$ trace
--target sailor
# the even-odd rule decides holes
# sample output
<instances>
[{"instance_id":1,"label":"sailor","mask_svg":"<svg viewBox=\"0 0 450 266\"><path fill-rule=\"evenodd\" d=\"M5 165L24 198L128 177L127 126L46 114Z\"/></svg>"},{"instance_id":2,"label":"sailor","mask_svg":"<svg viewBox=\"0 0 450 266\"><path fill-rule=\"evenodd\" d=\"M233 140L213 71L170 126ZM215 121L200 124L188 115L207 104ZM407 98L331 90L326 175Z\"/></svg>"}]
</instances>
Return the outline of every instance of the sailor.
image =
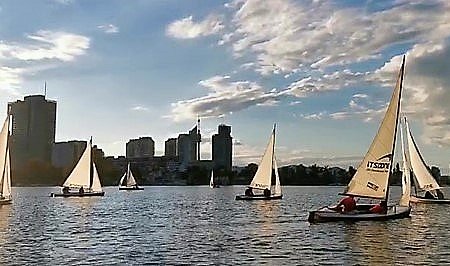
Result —
<instances>
[{"instance_id":1,"label":"sailor","mask_svg":"<svg viewBox=\"0 0 450 266\"><path fill-rule=\"evenodd\" d=\"M377 204L375 205L371 208L369 210L370 213L383 214L385 214L387 211L387 202L384 200Z\"/></svg>"},{"instance_id":2,"label":"sailor","mask_svg":"<svg viewBox=\"0 0 450 266\"><path fill-rule=\"evenodd\" d=\"M438 199L444 199L444 195L440 189L437 189L436 191Z\"/></svg>"},{"instance_id":3,"label":"sailor","mask_svg":"<svg viewBox=\"0 0 450 266\"><path fill-rule=\"evenodd\" d=\"M253 192L251 187L248 187L245 191L245 195L248 196L254 196Z\"/></svg>"},{"instance_id":4,"label":"sailor","mask_svg":"<svg viewBox=\"0 0 450 266\"><path fill-rule=\"evenodd\" d=\"M426 191L424 197L426 199L435 199L435 198L431 192L430 191Z\"/></svg>"},{"instance_id":5,"label":"sailor","mask_svg":"<svg viewBox=\"0 0 450 266\"><path fill-rule=\"evenodd\" d=\"M80 187L79 192L79 194L84 194L84 188L82 187Z\"/></svg>"},{"instance_id":6,"label":"sailor","mask_svg":"<svg viewBox=\"0 0 450 266\"><path fill-rule=\"evenodd\" d=\"M356 209L356 202L353 195L349 195L341 200L336 207L331 208L329 208L340 212L347 213L353 211Z\"/></svg>"},{"instance_id":7,"label":"sailor","mask_svg":"<svg viewBox=\"0 0 450 266\"><path fill-rule=\"evenodd\" d=\"M271 191L270 190L266 188L267 189L264 189L263 193L265 197L269 198L271 195Z\"/></svg>"},{"instance_id":8,"label":"sailor","mask_svg":"<svg viewBox=\"0 0 450 266\"><path fill-rule=\"evenodd\" d=\"M63 194L68 194L69 192L69 187L65 186L64 186L62 190Z\"/></svg>"}]
</instances>

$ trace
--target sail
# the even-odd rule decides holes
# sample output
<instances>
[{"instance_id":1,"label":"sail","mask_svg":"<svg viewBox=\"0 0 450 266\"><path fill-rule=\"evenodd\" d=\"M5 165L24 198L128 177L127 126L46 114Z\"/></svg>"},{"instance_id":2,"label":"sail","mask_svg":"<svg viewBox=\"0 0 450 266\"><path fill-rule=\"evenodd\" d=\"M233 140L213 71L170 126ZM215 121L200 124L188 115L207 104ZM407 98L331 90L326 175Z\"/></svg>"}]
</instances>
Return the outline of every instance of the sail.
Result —
<instances>
[{"instance_id":1,"label":"sail","mask_svg":"<svg viewBox=\"0 0 450 266\"><path fill-rule=\"evenodd\" d=\"M93 163L93 175L92 182L91 191L98 192L102 192L102 188L99 176L96 165L97 164Z\"/></svg>"},{"instance_id":2,"label":"sail","mask_svg":"<svg viewBox=\"0 0 450 266\"><path fill-rule=\"evenodd\" d=\"M210 181L209 185L211 189L212 188L214 187L214 173L212 169L211 174Z\"/></svg>"},{"instance_id":3,"label":"sail","mask_svg":"<svg viewBox=\"0 0 450 266\"><path fill-rule=\"evenodd\" d=\"M1 178L0 182L1 186L0 188L1 196L7 198L11 197L11 178L10 157L8 144L9 132L9 115L5 121L3 125L2 129L0 133L0 170Z\"/></svg>"},{"instance_id":4,"label":"sail","mask_svg":"<svg viewBox=\"0 0 450 266\"><path fill-rule=\"evenodd\" d=\"M130 168L130 164L128 164L127 177L127 179L126 186L131 187L131 186L135 186L137 184Z\"/></svg>"},{"instance_id":5,"label":"sail","mask_svg":"<svg viewBox=\"0 0 450 266\"><path fill-rule=\"evenodd\" d=\"M403 161L402 176L402 193L399 204L401 206L410 206L411 183L410 171L409 160L407 155L407 151L405 149L403 130L403 129L404 128L400 127L401 134L401 139L402 157ZM405 124L406 122L406 116L405 118Z\"/></svg>"},{"instance_id":6,"label":"sail","mask_svg":"<svg viewBox=\"0 0 450 266\"><path fill-rule=\"evenodd\" d=\"M121 178L119 182L119 186L126 186L126 180L127 172L125 172Z\"/></svg>"},{"instance_id":7,"label":"sail","mask_svg":"<svg viewBox=\"0 0 450 266\"><path fill-rule=\"evenodd\" d=\"M63 185L65 187L70 187L77 188L82 187L86 189L90 189L90 178L91 156L91 143L88 143L85 150L77 164L74 168L69 176L66 180Z\"/></svg>"},{"instance_id":8,"label":"sail","mask_svg":"<svg viewBox=\"0 0 450 266\"><path fill-rule=\"evenodd\" d=\"M265 151L256 173L249 187L262 190L271 188L271 178L273 166L274 145L275 137L275 128L272 133Z\"/></svg>"},{"instance_id":9,"label":"sail","mask_svg":"<svg viewBox=\"0 0 450 266\"><path fill-rule=\"evenodd\" d=\"M407 131L407 137L409 154L410 162L413 173L416 180L415 184L417 185L419 189L426 191L430 191L440 189L439 185L429 171L421 155L410 130L408 122L405 120Z\"/></svg>"},{"instance_id":10,"label":"sail","mask_svg":"<svg viewBox=\"0 0 450 266\"><path fill-rule=\"evenodd\" d=\"M273 165L274 163L274 168L276 179L275 185L272 191L274 191L273 193L275 196L282 195L282 193L280 181L279 175L278 168L275 156L274 155Z\"/></svg>"},{"instance_id":11,"label":"sail","mask_svg":"<svg viewBox=\"0 0 450 266\"><path fill-rule=\"evenodd\" d=\"M388 182L392 163L396 137L396 131L400 106L401 93L402 87L405 57L403 61L398 77L388 108L375 137L368 151L349 184L344 194L363 197L387 199Z\"/></svg>"}]
</instances>

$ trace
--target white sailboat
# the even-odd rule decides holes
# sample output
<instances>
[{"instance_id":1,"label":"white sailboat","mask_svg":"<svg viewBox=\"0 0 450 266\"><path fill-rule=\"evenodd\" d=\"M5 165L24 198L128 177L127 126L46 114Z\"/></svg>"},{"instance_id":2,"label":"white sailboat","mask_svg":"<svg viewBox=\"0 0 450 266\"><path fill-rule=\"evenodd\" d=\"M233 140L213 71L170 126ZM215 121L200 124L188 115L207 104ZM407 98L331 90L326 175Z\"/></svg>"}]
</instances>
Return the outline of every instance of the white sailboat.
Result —
<instances>
[{"instance_id":1,"label":"white sailboat","mask_svg":"<svg viewBox=\"0 0 450 266\"><path fill-rule=\"evenodd\" d=\"M356 197L377 199L387 203L389 194L389 177L392 169L396 139L401 96L404 71L405 57L403 57L403 62L399 74L395 88L385 115L382 121L379 129L368 151L349 184L343 194ZM342 213L331 207L325 207L309 213L308 222L321 222L354 220L385 220L409 217L411 208L409 206L387 206L385 213L370 213L369 210L373 205L369 204L356 204L356 211L348 213Z\"/></svg>"},{"instance_id":2,"label":"white sailboat","mask_svg":"<svg viewBox=\"0 0 450 266\"><path fill-rule=\"evenodd\" d=\"M264 154L260 163L257 171L252 181L246 190L244 195L237 195L235 200L265 200L282 199L282 192L279 177L275 154L275 140L276 124L274 127Z\"/></svg>"},{"instance_id":3,"label":"white sailboat","mask_svg":"<svg viewBox=\"0 0 450 266\"><path fill-rule=\"evenodd\" d=\"M403 127L401 126L400 125L401 137L402 159L403 159L402 176L402 195L399 202L400 206L408 206L410 205L411 185L411 174L409 162L407 152L405 148L405 144L403 131ZM405 119L406 122L406 116L404 119Z\"/></svg>"},{"instance_id":4,"label":"white sailboat","mask_svg":"<svg viewBox=\"0 0 450 266\"><path fill-rule=\"evenodd\" d=\"M93 160L92 143L92 138L87 145L85 150L77 164L74 168L71 173L65 181L62 188L62 193L51 193L51 197L71 197L100 196L104 196L104 192L102 188L96 165Z\"/></svg>"},{"instance_id":5,"label":"white sailboat","mask_svg":"<svg viewBox=\"0 0 450 266\"><path fill-rule=\"evenodd\" d=\"M144 188L138 186L137 182L136 181L130 168L130 163L128 163L127 170L121 178L119 182L119 190L143 190Z\"/></svg>"},{"instance_id":6,"label":"white sailboat","mask_svg":"<svg viewBox=\"0 0 450 266\"><path fill-rule=\"evenodd\" d=\"M0 133L0 171L1 175L0 184L0 205L10 204L12 203L11 186L11 174L9 146L9 122L10 120L8 115L3 125L2 129Z\"/></svg>"},{"instance_id":7,"label":"white sailboat","mask_svg":"<svg viewBox=\"0 0 450 266\"><path fill-rule=\"evenodd\" d=\"M409 165L410 163L412 175L414 179L414 183L415 193L411 197L411 202L416 203L427 203L446 204L450 204L450 199L445 199L444 196L440 190L441 188L435 179L431 174L422 156L414 139L408 124L406 117L405 118L405 122L409 155L408 160Z\"/></svg>"},{"instance_id":8,"label":"white sailboat","mask_svg":"<svg viewBox=\"0 0 450 266\"><path fill-rule=\"evenodd\" d=\"M214 181L214 170L211 170L210 180L209 184L210 188L218 188L221 186L217 184Z\"/></svg>"}]
</instances>

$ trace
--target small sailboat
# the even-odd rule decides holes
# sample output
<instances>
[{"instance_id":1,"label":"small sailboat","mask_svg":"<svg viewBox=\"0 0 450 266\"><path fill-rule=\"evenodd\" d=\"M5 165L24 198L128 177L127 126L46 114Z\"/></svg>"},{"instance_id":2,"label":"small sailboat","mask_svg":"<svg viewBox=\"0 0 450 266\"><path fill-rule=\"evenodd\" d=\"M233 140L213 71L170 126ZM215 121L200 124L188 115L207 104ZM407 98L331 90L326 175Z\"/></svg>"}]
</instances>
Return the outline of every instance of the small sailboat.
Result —
<instances>
[{"instance_id":1,"label":"small sailboat","mask_svg":"<svg viewBox=\"0 0 450 266\"><path fill-rule=\"evenodd\" d=\"M347 187L343 195L365 198L378 199L386 206L382 213L372 213L368 210L373 207L373 204L356 204L356 210L349 212L340 212L334 207L324 207L309 213L308 221L312 223L319 222L344 221L373 220L386 220L404 218L409 217L411 209L409 205L401 205L387 206L389 191L389 179L392 168L395 148L402 87L404 73L405 57L404 57L395 88L385 115L378 131L367 153Z\"/></svg>"},{"instance_id":2,"label":"small sailboat","mask_svg":"<svg viewBox=\"0 0 450 266\"><path fill-rule=\"evenodd\" d=\"M411 131L407 120L405 116L404 121L406 127L406 131L408 147L409 157L407 158L411 168L412 175L414 182L414 188L415 193L411 197L411 202L416 203L450 204L450 199L445 199L440 187L438 183L432 175L429 170L420 152L411 132Z\"/></svg>"},{"instance_id":3,"label":"small sailboat","mask_svg":"<svg viewBox=\"0 0 450 266\"><path fill-rule=\"evenodd\" d=\"M76 197L99 196L104 196L104 192L102 188L98 172L95 164L93 160L92 141L92 137L87 145L85 150L77 164L74 168L71 173L65 181L63 185L61 193L51 193L51 197Z\"/></svg>"},{"instance_id":4,"label":"small sailboat","mask_svg":"<svg viewBox=\"0 0 450 266\"><path fill-rule=\"evenodd\" d=\"M143 190L144 188L138 186L136 181L134 177L130 168L130 163L128 163L127 170L121 178L119 182L119 190Z\"/></svg>"},{"instance_id":5,"label":"small sailboat","mask_svg":"<svg viewBox=\"0 0 450 266\"><path fill-rule=\"evenodd\" d=\"M11 174L9 146L9 122L10 120L8 115L3 125L2 129L0 133L0 171L1 175L0 184L0 205L12 204L11 185Z\"/></svg>"},{"instance_id":6,"label":"small sailboat","mask_svg":"<svg viewBox=\"0 0 450 266\"><path fill-rule=\"evenodd\" d=\"M282 193L279 176L277 164L275 156L275 136L276 126L275 124L264 154L260 163L257 171L252 181L248 187L245 191L245 195L237 195L235 200L269 200L282 199ZM257 192L256 194L253 192Z\"/></svg>"},{"instance_id":7,"label":"small sailboat","mask_svg":"<svg viewBox=\"0 0 450 266\"><path fill-rule=\"evenodd\" d=\"M221 185L215 184L214 179L214 170L211 170L210 181L209 185L211 189L212 188L219 188L220 186Z\"/></svg>"}]
</instances>

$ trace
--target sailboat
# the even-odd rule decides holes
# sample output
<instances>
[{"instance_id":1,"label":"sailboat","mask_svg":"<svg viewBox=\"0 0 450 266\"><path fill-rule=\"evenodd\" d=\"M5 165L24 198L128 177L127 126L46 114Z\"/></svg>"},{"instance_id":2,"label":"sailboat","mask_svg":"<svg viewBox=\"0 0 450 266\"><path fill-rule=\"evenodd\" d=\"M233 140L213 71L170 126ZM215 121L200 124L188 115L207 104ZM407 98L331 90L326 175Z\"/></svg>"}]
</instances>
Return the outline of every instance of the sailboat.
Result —
<instances>
[{"instance_id":1,"label":"sailboat","mask_svg":"<svg viewBox=\"0 0 450 266\"><path fill-rule=\"evenodd\" d=\"M379 129L368 151L346 189L342 194L355 197L377 199L387 203L389 194L389 179L392 168L395 148L400 104L404 73L405 57L403 57L403 61L400 70L396 85L394 90L388 107ZM356 204L356 210L349 213L343 213L338 211L332 207L324 207L309 213L308 221L313 223L318 222L343 221L374 220L388 220L409 217L411 209L409 203L401 205L387 206L385 213L370 213L369 209L374 205L370 204Z\"/></svg>"},{"instance_id":2,"label":"sailboat","mask_svg":"<svg viewBox=\"0 0 450 266\"><path fill-rule=\"evenodd\" d=\"M276 124L274 127L264 154L262 158L257 171L253 179L248 187L245 191L245 195L237 195L235 200L269 200L282 199L282 193L279 176L278 169L276 161L275 152L275 138ZM255 194L254 192L259 192Z\"/></svg>"},{"instance_id":3,"label":"sailboat","mask_svg":"<svg viewBox=\"0 0 450 266\"><path fill-rule=\"evenodd\" d=\"M144 188L138 186L136 181L134 177L130 168L130 163L128 163L127 170L121 178L119 182L119 190L143 190Z\"/></svg>"},{"instance_id":4,"label":"sailboat","mask_svg":"<svg viewBox=\"0 0 450 266\"><path fill-rule=\"evenodd\" d=\"M1 175L0 184L0 205L12 204L11 185L11 174L9 146L9 115L8 115L3 125L2 129L0 133L0 171Z\"/></svg>"},{"instance_id":5,"label":"sailboat","mask_svg":"<svg viewBox=\"0 0 450 266\"><path fill-rule=\"evenodd\" d=\"M218 188L221 186L219 185L214 183L214 170L211 170L210 181L209 185L211 189L212 188Z\"/></svg>"},{"instance_id":6,"label":"sailboat","mask_svg":"<svg viewBox=\"0 0 450 266\"><path fill-rule=\"evenodd\" d=\"M408 160L411 167L412 177L413 175L414 181L415 195L411 195L411 202L416 203L425 203L446 204L450 204L450 199L445 199L441 191L440 190L441 188L437 182L428 169L424 160L412 135L412 134L407 120L405 116L404 121L406 128L407 139L409 155Z\"/></svg>"},{"instance_id":7,"label":"sailboat","mask_svg":"<svg viewBox=\"0 0 450 266\"><path fill-rule=\"evenodd\" d=\"M87 145L85 150L77 164L74 168L71 173L65 181L62 188L61 193L51 193L51 197L76 197L99 196L104 196L104 192L102 188L98 172L95 164L93 160L92 141L92 137Z\"/></svg>"}]
</instances>

